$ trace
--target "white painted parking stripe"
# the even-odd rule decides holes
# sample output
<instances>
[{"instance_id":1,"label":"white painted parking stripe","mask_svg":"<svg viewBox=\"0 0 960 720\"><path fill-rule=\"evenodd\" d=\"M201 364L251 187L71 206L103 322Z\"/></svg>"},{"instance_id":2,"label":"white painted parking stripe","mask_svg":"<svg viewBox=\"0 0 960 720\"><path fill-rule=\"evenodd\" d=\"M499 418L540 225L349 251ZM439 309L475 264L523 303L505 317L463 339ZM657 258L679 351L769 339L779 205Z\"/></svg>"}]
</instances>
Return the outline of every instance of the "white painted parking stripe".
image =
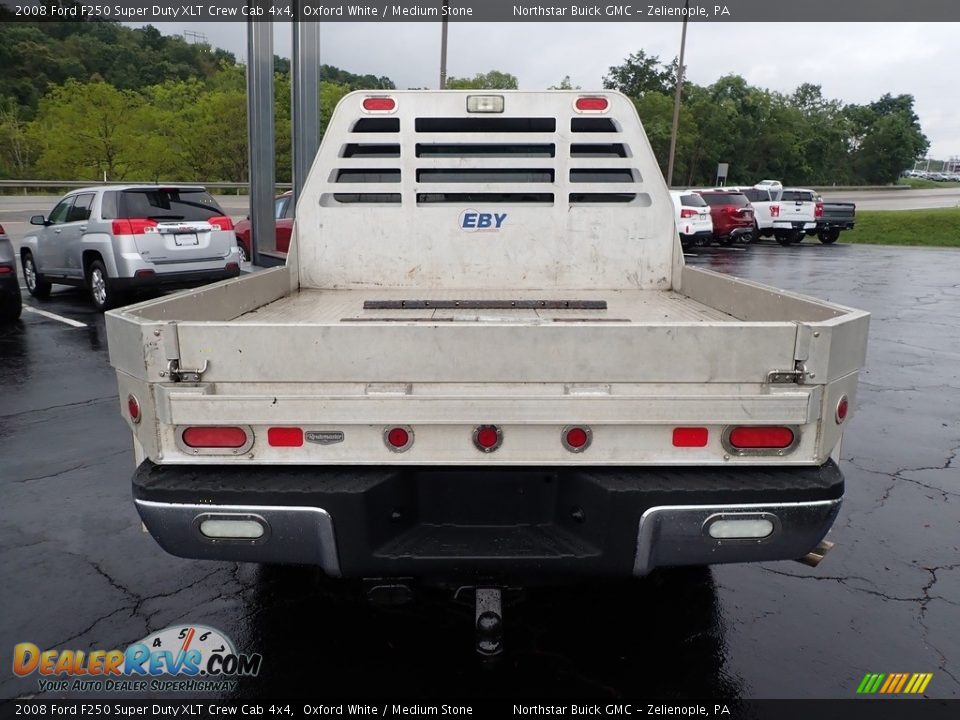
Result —
<instances>
[{"instance_id":1,"label":"white painted parking stripe","mask_svg":"<svg viewBox=\"0 0 960 720\"><path fill-rule=\"evenodd\" d=\"M61 316L54 313L39 309L26 304L22 307L24 311L31 312L78 328L87 327L85 323Z\"/></svg>"}]
</instances>

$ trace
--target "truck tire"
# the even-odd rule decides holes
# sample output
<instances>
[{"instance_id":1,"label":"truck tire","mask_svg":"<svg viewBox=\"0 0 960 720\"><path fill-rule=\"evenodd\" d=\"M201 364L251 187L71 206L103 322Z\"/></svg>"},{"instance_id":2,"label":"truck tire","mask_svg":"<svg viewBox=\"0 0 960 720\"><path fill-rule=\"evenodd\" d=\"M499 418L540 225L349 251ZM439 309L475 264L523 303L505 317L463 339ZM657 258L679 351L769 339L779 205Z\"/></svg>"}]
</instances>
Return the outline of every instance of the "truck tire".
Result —
<instances>
[{"instance_id":1,"label":"truck tire","mask_svg":"<svg viewBox=\"0 0 960 720\"><path fill-rule=\"evenodd\" d=\"M785 233L776 233L775 238L778 243L783 246L788 246L792 243L791 236Z\"/></svg>"},{"instance_id":2,"label":"truck tire","mask_svg":"<svg viewBox=\"0 0 960 720\"><path fill-rule=\"evenodd\" d=\"M818 231L818 237L821 243L826 244L832 244L839 238L840 230L835 228L831 228Z\"/></svg>"},{"instance_id":3,"label":"truck tire","mask_svg":"<svg viewBox=\"0 0 960 720\"><path fill-rule=\"evenodd\" d=\"M802 230L797 230L790 234L789 237L791 243L798 244L802 242L805 236L805 232Z\"/></svg>"},{"instance_id":4,"label":"truck tire","mask_svg":"<svg viewBox=\"0 0 960 720\"><path fill-rule=\"evenodd\" d=\"M49 296L52 284L49 282L37 271L35 263L31 253L28 251L22 255L22 267L27 288L31 295L39 299L45 299Z\"/></svg>"},{"instance_id":5,"label":"truck tire","mask_svg":"<svg viewBox=\"0 0 960 720\"><path fill-rule=\"evenodd\" d=\"M107 311L115 306L117 301L117 293L111 286L111 282L102 260L95 260L89 267L87 275L87 284L90 289L92 302L97 310L101 312Z\"/></svg>"}]
</instances>

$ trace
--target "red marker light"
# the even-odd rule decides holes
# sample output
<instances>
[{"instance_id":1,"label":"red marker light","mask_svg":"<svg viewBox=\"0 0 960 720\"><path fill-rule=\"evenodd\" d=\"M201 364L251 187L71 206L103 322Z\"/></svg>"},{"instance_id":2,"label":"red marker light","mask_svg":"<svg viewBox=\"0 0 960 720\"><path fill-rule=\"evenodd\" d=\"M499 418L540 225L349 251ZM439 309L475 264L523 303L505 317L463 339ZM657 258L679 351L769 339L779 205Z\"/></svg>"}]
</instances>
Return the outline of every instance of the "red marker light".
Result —
<instances>
[{"instance_id":1,"label":"red marker light","mask_svg":"<svg viewBox=\"0 0 960 720\"><path fill-rule=\"evenodd\" d=\"M395 426L384 431L384 440L387 446L392 450L396 452L401 452L405 451L411 447L413 443L413 431L409 427Z\"/></svg>"},{"instance_id":2,"label":"red marker light","mask_svg":"<svg viewBox=\"0 0 960 720\"><path fill-rule=\"evenodd\" d=\"M838 424L841 424L845 419L848 413L849 405L847 397L843 396L839 401L836 410L836 419Z\"/></svg>"},{"instance_id":3,"label":"red marker light","mask_svg":"<svg viewBox=\"0 0 960 720\"><path fill-rule=\"evenodd\" d=\"M589 427L577 426L564 428L562 439L563 444L566 449L571 452L581 452L587 449L592 441L592 432Z\"/></svg>"},{"instance_id":4,"label":"red marker light","mask_svg":"<svg viewBox=\"0 0 960 720\"><path fill-rule=\"evenodd\" d=\"M473 438L475 446L482 451L487 453L495 451L502 443L502 432L498 426L494 425L484 425L477 427L474 431Z\"/></svg>"},{"instance_id":5,"label":"red marker light","mask_svg":"<svg viewBox=\"0 0 960 720\"><path fill-rule=\"evenodd\" d=\"M141 419L141 410L139 402L134 395L130 394L127 399L127 408L132 422L139 423Z\"/></svg>"},{"instance_id":6,"label":"red marker light","mask_svg":"<svg viewBox=\"0 0 960 720\"><path fill-rule=\"evenodd\" d=\"M270 427L267 432L268 444L275 447L298 447L302 446L304 442L303 429L295 427Z\"/></svg>"},{"instance_id":7,"label":"red marker light","mask_svg":"<svg viewBox=\"0 0 960 720\"><path fill-rule=\"evenodd\" d=\"M365 111L372 112L392 112L396 107L396 102L393 98L387 97L367 97L362 101L362 106Z\"/></svg>"},{"instance_id":8,"label":"red marker light","mask_svg":"<svg viewBox=\"0 0 960 720\"><path fill-rule=\"evenodd\" d=\"M708 429L703 427L679 427L673 429L673 445L676 447L704 447L708 444L709 434Z\"/></svg>"},{"instance_id":9,"label":"red marker light","mask_svg":"<svg viewBox=\"0 0 960 720\"><path fill-rule=\"evenodd\" d=\"M603 97L579 97L575 102L575 107L578 111L585 112L602 112L608 109L609 103L607 99Z\"/></svg>"}]
</instances>

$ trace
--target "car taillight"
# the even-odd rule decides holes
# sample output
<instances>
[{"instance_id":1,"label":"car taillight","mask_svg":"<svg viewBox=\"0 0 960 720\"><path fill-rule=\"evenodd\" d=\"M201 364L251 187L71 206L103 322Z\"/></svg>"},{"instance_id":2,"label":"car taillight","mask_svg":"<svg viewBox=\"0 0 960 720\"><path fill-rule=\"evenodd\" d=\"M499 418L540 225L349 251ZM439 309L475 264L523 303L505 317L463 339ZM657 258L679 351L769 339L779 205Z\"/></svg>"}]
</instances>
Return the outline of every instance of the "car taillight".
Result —
<instances>
[{"instance_id":1,"label":"car taillight","mask_svg":"<svg viewBox=\"0 0 960 720\"><path fill-rule=\"evenodd\" d=\"M584 112L601 112L606 111L609 105L607 98L601 97L578 97L575 102L575 107L577 111Z\"/></svg>"},{"instance_id":2,"label":"car taillight","mask_svg":"<svg viewBox=\"0 0 960 720\"><path fill-rule=\"evenodd\" d=\"M362 102L363 111L372 112L393 112L396 108L396 101L390 97L366 97Z\"/></svg>"},{"instance_id":3,"label":"car taillight","mask_svg":"<svg viewBox=\"0 0 960 720\"><path fill-rule=\"evenodd\" d=\"M215 228L222 231L230 231L235 229L232 221L229 217L223 216L217 216L206 219L208 223Z\"/></svg>"},{"instance_id":4,"label":"car taillight","mask_svg":"<svg viewBox=\"0 0 960 720\"><path fill-rule=\"evenodd\" d=\"M779 217L780 213L780 207L777 205L771 205L770 207L770 211L771 217Z\"/></svg>"},{"instance_id":5,"label":"car taillight","mask_svg":"<svg viewBox=\"0 0 960 720\"><path fill-rule=\"evenodd\" d=\"M592 441L592 432L590 428L585 426L570 426L565 428L562 433L562 444L568 451L576 453L582 452L588 448Z\"/></svg>"},{"instance_id":6,"label":"car taillight","mask_svg":"<svg viewBox=\"0 0 960 720\"><path fill-rule=\"evenodd\" d=\"M396 452L403 452L407 450L412 446L414 438L413 430L407 426L395 426L385 429L383 435L384 441L388 448Z\"/></svg>"},{"instance_id":7,"label":"car taillight","mask_svg":"<svg viewBox=\"0 0 960 720\"><path fill-rule=\"evenodd\" d=\"M823 202L817 202L815 208L815 217L819 218L823 216Z\"/></svg>"},{"instance_id":8,"label":"car taillight","mask_svg":"<svg viewBox=\"0 0 960 720\"><path fill-rule=\"evenodd\" d=\"M245 430L239 427L225 426L194 426L183 429L182 438L184 444L192 448L239 448L245 445L248 439Z\"/></svg>"},{"instance_id":9,"label":"car taillight","mask_svg":"<svg viewBox=\"0 0 960 720\"><path fill-rule=\"evenodd\" d=\"M304 441L304 437L302 429L297 427L269 427L267 433L268 445L275 447L299 447L303 445Z\"/></svg>"},{"instance_id":10,"label":"car taillight","mask_svg":"<svg viewBox=\"0 0 960 720\"><path fill-rule=\"evenodd\" d=\"M473 440L476 447L483 452L487 453L495 451L502 443L502 431L497 425L483 425L475 428L473 435Z\"/></svg>"},{"instance_id":11,"label":"car taillight","mask_svg":"<svg viewBox=\"0 0 960 720\"><path fill-rule=\"evenodd\" d=\"M6 265L0 265L0 275L13 274L14 270L12 266Z\"/></svg>"},{"instance_id":12,"label":"car taillight","mask_svg":"<svg viewBox=\"0 0 960 720\"><path fill-rule=\"evenodd\" d=\"M678 427L673 429L673 445L676 447L704 447L708 444L709 434L708 429L703 427Z\"/></svg>"},{"instance_id":13,"label":"car taillight","mask_svg":"<svg viewBox=\"0 0 960 720\"><path fill-rule=\"evenodd\" d=\"M148 218L127 218L125 219L116 219L112 221L112 231L114 235L132 235L147 233L147 228L155 228L158 224L157 222Z\"/></svg>"},{"instance_id":14,"label":"car taillight","mask_svg":"<svg viewBox=\"0 0 960 720\"><path fill-rule=\"evenodd\" d=\"M689 218L698 215L698 211L694 209L688 208L682 208L680 214L681 218Z\"/></svg>"},{"instance_id":15,"label":"car taillight","mask_svg":"<svg viewBox=\"0 0 960 720\"><path fill-rule=\"evenodd\" d=\"M743 426L730 429L727 442L735 449L781 449L789 447L795 441L795 434L791 428L780 426Z\"/></svg>"},{"instance_id":16,"label":"car taillight","mask_svg":"<svg viewBox=\"0 0 960 720\"><path fill-rule=\"evenodd\" d=\"M0 235L5 234L6 234L3 226L0 223Z\"/></svg>"}]
</instances>

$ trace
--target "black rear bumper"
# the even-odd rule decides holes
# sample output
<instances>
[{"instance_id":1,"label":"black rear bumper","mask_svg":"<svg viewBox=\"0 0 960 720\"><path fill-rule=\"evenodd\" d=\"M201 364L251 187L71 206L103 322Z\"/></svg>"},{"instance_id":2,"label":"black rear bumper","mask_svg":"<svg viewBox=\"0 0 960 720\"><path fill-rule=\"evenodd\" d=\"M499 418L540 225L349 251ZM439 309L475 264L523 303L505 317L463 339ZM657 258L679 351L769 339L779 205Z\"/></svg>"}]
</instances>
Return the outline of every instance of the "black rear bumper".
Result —
<instances>
[{"instance_id":1,"label":"black rear bumper","mask_svg":"<svg viewBox=\"0 0 960 720\"><path fill-rule=\"evenodd\" d=\"M241 271L238 267L226 269L177 272L159 272L148 276L127 278L117 278L111 279L111 284L114 289L122 292L162 288L167 289L177 289L190 288L223 280L238 277Z\"/></svg>"},{"instance_id":2,"label":"black rear bumper","mask_svg":"<svg viewBox=\"0 0 960 720\"><path fill-rule=\"evenodd\" d=\"M194 558L320 564L328 574L350 577L530 578L566 576L641 576L656 566L798 558L814 547L830 528L845 489L841 473L832 461L820 467L734 468L525 468L274 466L161 466L145 461L133 477L133 493L143 521L160 545L173 554ZM769 517L775 529L768 538L717 540L708 535L706 525L721 515L726 518ZM265 528L261 538L212 540L199 531L202 521L209 519L254 520Z\"/></svg>"}]
</instances>

